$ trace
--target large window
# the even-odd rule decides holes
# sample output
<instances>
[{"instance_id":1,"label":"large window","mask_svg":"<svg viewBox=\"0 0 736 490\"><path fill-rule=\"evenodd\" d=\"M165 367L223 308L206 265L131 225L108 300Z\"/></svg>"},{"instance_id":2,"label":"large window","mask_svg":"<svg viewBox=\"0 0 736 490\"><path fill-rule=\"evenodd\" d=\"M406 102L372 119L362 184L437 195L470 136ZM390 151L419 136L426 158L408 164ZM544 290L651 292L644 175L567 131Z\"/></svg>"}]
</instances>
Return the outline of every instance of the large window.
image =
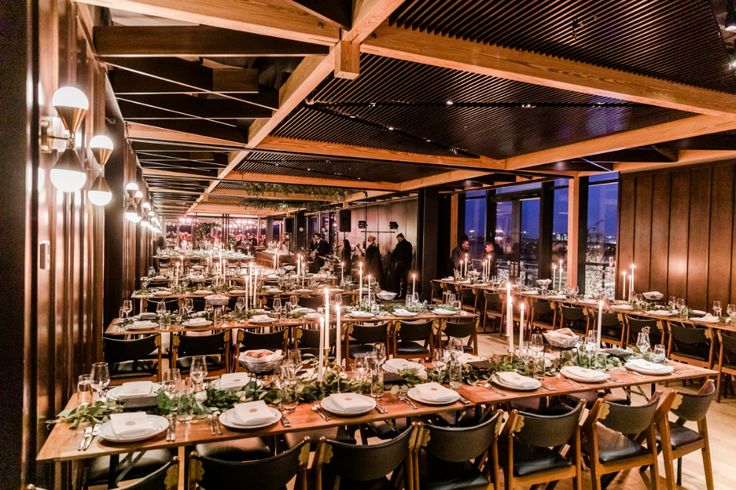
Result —
<instances>
[{"instance_id":1,"label":"large window","mask_svg":"<svg viewBox=\"0 0 736 490\"><path fill-rule=\"evenodd\" d=\"M566 261L567 257L568 231L568 183L567 179L557 179L554 184L553 211L552 236L551 242L552 246L551 256L552 260L552 264L557 272L555 275L556 284L559 284L559 265L562 260L565 271L567 267ZM562 285L565 286L567 278L565 273L562 277Z\"/></svg>"},{"instance_id":2,"label":"large window","mask_svg":"<svg viewBox=\"0 0 736 490\"><path fill-rule=\"evenodd\" d=\"M519 267L520 279L525 283L534 283L539 275L539 262L538 258L539 242L540 216L540 197L520 199L520 208Z\"/></svg>"},{"instance_id":3,"label":"large window","mask_svg":"<svg viewBox=\"0 0 736 490\"><path fill-rule=\"evenodd\" d=\"M587 232L585 274L585 292L589 294L598 294L603 293L612 298L615 294L617 233L618 173L593 175L589 179L587 216Z\"/></svg>"},{"instance_id":4,"label":"large window","mask_svg":"<svg viewBox=\"0 0 736 490\"><path fill-rule=\"evenodd\" d=\"M485 242L486 226L486 190L468 192L465 197L465 217L464 230L470 241L470 256L473 260L480 261L482 258ZM477 267L481 262L476 262Z\"/></svg>"}]
</instances>

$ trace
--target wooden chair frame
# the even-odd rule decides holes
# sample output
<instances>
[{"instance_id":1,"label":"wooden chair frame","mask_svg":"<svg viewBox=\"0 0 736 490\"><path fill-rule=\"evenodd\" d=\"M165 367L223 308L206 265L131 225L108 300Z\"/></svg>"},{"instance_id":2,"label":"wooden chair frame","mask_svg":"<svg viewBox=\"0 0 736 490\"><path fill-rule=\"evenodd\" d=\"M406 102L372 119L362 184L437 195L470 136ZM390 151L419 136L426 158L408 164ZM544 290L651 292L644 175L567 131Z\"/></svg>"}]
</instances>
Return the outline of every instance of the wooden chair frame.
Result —
<instances>
[{"instance_id":1,"label":"wooden chair frame","mask_svg":"<svg viewBox=\"0 0 736 490\"><path fill-rule=\"evenodd\" d=\"M725 355L723 343L723 337L722 332L718 329L717 335L719 346L719 351L717 363L715 368L718 372L716 387L717 392L716 401L718 403L720 402L722 387L722 380L724 374L731 376L736 375L736 368L732 368L724 365L724 357Z\"/></svg>"},{"instance_id":2,"label":"wooden chair frame","mask_svg":"<svg viewBox=\"0 0 736 490\"><path fill-rule=\"evenodd\" d=\"M675 352L672 352L673 342L673 336L671 332L671 323L667 321L667 353L669 358L676 361L709 369L713 366L715 354L715 337L712 329L705 327L696 327L699 329L704 329L706 338L710 339L710 346L708 350L708 360L703 361L686 356L679 355Z\"/></svg>"},{"instance_id":3,"label":"wooden chair frame","mask_svg":"<svg viewBox=\"0 0 736 490\"><path fill-rule=\"evenodd\" d=\"M398 349L399 334L401 327L401 321L399 320L393 322L390 330L391 346L391 352L394 357L400 358L411 359L420 358L426 361L431 361L436 343L434 325L430 325L428 334L425 340L427 348L429 352L424 356L413 354L399 354ZM432 323L432 320L427 320L427 323Z\"/></svg>"},{"instance_id":4,"label":"wooden chair frame","mask_svg":"<svg viewBox=\"0 0 736 490\"><path fill-rule=\"evenodd\" d=\"M223 340L225 347L223 355L224 356L225 372L232 372L231 353L231 331L227 329L224 333ZM171 366L176 368L180 341L180 334L173 334L171 342Z\"/></svg>"}]
</instances>

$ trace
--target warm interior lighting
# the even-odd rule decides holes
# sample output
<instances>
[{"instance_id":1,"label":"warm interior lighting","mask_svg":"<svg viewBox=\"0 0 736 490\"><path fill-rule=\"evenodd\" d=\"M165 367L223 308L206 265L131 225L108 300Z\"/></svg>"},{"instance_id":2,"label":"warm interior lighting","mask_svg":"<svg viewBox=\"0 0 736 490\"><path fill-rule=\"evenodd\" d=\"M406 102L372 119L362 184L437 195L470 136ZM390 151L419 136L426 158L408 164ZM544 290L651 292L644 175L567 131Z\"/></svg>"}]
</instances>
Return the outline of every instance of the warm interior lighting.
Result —
<instances>
[{"instance_id":1,"label":"warm interior lighting","mask_svg":"<svg viewBox=\"0 0 736 490\"><path fill-rule=\"evenodd\" d=\"M69 131L70 135L74 135L77 131L82 122L89 107L89 102L86 96L82 91L75 87L66 86L57 89L52 98L52 103L63 123L65 128Z\"/></svg>"},{"instance_id":2,"label":"warm interior lighting","mask_svg":"<svg viewBox=\"0 0 736 490\"><path fill-rule=\"evenodd\" d=\"M728 0L727 9L727 14L724 27L726 31L732 32L736 32L736 6L734 0Z\"/></svg>"},{"instance_id":3,"label":"warm interior lighting","mask_svg":"<svg viewBox=\"0 0 736 490\"><path fill-rule=\"evenodd\" d=\"M99 174L88 191L88 196L93 205L100 206L104 206L110 203L112 199L112 193L108 185L104 176Z\"/></svg>"},{"instance_id":4,"label":"warm interior lighting","mask_svg":"<svg viewBox=\"0 0 736 490\"><path fill-rule=\"evenodd\" d=\"M129 203L125 209L124 216L127 220L136 223L140 220L140 216L139 216L135 207L132 203Z\"/></svg>"},{"instance_id":5,"label":"warm interior lighting","mask_svg":"<svg viewBox=\"0 0 736 490\"><path fill-rule=\"evenodd\" d=\"M63 152L50 172L50 179L55 188L63 192L75 192L81 189L84 185L87 179L82 163L77 154L74 150L68 148Z\"/></svg>"},{"instance_id":6,"label":"warm interior lighting","mask_svg":"<svg viewBox=\"0 0 736 490\"><path fill-rule=\"evenodd\" d=\"M107 136L102 134L93 136L89 143L89 147L92 151L99 165L104 166L107 162L114 148L112 140Z\"/></svg>"}]
</instances>

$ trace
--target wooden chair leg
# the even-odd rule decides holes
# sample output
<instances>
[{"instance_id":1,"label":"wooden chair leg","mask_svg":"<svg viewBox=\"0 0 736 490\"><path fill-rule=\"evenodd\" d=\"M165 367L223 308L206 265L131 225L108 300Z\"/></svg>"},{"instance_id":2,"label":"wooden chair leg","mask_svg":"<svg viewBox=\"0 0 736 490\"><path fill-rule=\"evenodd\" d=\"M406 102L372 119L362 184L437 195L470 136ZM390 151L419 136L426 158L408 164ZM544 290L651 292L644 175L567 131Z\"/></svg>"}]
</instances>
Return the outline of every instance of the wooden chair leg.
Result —
<instances>
[{"instance_id":1,"label":"wooden chair leg","mask_svg":"<svg viewBox=\"0 0 736 490\"><path fill-rule=\"evenodd\" d=\"M699 430L704 438L704 446L701 450L701 454L702 456L707 490L714 490L713 472L710 453L709 440L706 420L704 419L699 422Z\"/></svg>"},{"instance_id":2,"label":"wooden chair leg","mask_svg":"<svg viewBox=\"0 0 736 490\"><path fill-rule=\"evenodd\" d=\"M657 489L660 487L659 482L659 477L658 458L656 438L656 432L655 425L654 424L648 429L647 440L648 449L652 452L654 461L651 467L651 473L653 488Z\"/></svg>"}]
</instances>

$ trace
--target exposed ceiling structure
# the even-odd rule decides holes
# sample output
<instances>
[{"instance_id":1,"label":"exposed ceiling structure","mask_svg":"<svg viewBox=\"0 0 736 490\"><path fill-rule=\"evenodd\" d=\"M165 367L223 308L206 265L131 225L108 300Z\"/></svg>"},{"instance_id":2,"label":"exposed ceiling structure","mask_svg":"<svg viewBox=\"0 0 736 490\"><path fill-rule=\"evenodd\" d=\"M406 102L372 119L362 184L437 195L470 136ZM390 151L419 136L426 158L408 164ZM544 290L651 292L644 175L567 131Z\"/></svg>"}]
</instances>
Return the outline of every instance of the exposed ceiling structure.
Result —
<instances>
[{"instance_id":1,"label":"exposed ceiling structure","mask_svg":"<svg viewBox=\"0 0 736 490\"><path fill-rule=\"evenodd\" d=\"M641 0L623 2L590 0L519 2L512 0L461 2L450 0L380 0L357 2L277 0L263 1L79 0L102 8L103 25L93 28L97 55L108 65L111 85L155 204L165 216L189 212L267 215L312 201L331 202L333 193L298 192L309 187L339 189L342 202L404 195L430 185L449 189L514 182L520 179L571 177L597 172L662 168L736 157L736 79L731 62L733 36L723 29L725 1ZM265 192L253 192L254 184L281 184ZM248 208L255 198L274 204Z\"/></svg>"}]
</instances>

